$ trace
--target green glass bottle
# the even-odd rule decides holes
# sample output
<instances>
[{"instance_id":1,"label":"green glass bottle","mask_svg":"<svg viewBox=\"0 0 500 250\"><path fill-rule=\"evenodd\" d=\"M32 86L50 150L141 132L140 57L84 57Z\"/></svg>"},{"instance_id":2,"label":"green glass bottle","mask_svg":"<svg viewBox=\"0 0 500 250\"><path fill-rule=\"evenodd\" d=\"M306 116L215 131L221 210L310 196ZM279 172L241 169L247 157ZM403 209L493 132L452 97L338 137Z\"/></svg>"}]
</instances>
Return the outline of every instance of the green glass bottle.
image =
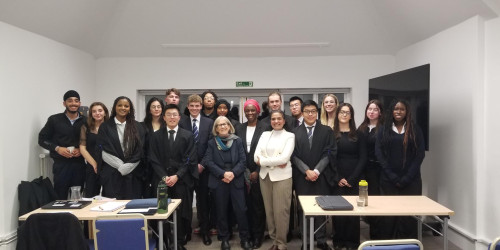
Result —
<instances>
[{"instance_id":1,"label":"green glass bottle","mask_svg":"<svg viewBox=\"0 0 500 250\"><path fill-rule=\"evenodd\" d=\"M168 212L168 194L167 192L168 188L165 182L164 180L160 181L157 187L157 196L158 204L157 213L159 214L163 214Z\"/></svg>"}]
</instances>

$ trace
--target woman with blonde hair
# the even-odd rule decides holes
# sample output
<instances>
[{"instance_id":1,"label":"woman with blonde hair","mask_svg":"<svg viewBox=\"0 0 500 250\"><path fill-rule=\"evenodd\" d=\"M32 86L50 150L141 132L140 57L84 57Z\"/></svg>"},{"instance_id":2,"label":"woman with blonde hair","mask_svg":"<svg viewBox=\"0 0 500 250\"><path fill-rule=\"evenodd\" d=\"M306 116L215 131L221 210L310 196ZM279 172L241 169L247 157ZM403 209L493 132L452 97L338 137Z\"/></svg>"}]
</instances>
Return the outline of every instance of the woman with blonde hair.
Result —
<instances>
[{"instance_id":1,"label":"woman with blonde hair","mask_svg":"<svg viewBox=\"0 0 500 250\"><path fill-rule=\"evenodd\" d=\"M320 116L321 124L328 126L333 129L334 127L334 122L336 118L335 115L339 103L338 99L334 94L330 93L331 94L325 94L321 105L321 112Z\"/></svg>"}]
</instances>

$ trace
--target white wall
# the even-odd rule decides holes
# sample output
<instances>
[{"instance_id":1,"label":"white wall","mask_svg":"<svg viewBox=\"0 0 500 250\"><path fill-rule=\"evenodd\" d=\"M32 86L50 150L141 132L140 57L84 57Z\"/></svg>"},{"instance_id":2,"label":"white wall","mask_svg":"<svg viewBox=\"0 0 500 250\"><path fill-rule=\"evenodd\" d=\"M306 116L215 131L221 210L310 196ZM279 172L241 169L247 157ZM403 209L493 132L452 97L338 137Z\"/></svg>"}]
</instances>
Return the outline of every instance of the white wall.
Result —
<instances>
[{"instance_id":1,"label":"white wall","mask_svg":"<svg viewBox=\"0 0 500 250\"><path fill-rule=\"evenodd\" d=\"M96 99L103 101L107 105L112 105L113 100L120 95L126 95L137 101L137 89L166 89L171 87L186 89L230 89L235 88L235 81L249 80L254 82L254 88L317 88L321 87L336 88L352 88L352 102L356 110L361 110L356 115L356 120L361 121L368 96L368 79L394 72L394 57L385 55L369 55L367 56L311 57L255 58L103 58L97 60L97 77L98 89Z\"/></svg>"},{"instance_id":2,"label":"white wall","mask_svg":"<svg viewBox=\"0 0 500 250\"><path fill-rule=\"evenodd\" d=\"M500 105L498 99L498 95L500 92L500 18L486 22L485 29L485 86L484 111L486 115L484 120L485 142L484 165L478 169L478 194L483 194L478 200L478 234L487 239L492 239L500 236L500 202L497 195L493 195L500 189L497 185L500 179L500 162L498 159L498 151L500 148L500 133L499 129L500 119Z\"/></svg>"},{"instance_id":3,"label":"white wall","mask_svg":"<svg viewBox=\"0 0 500 250\"><path fill-rule=\"evenodd\" d=\"M95 60L91 55L34 34L0 22L0 81L1 87L0 96L2 111L0 150L0 206L1 210L0 225L0 237L4 237L16 231L18 212L17 187L21 180L31 180L39 176L39 160L38 156L41 150L37 143L38 134L49 115L64 111L62 96L66 90L75 89L80 93L83 104L88 105L94 94L95 84Z\"/></svg>"},{"instance_id":4,"label":"white wall","mask_svg":"<svg viewBox=\"0 0 500 250\"><path fill-rule=\"evenodd\" d=\"M403 69L427 63L431 64L430 85L430 150L427 154L423 166L423 177L428 195L455 211L455 215L451 219L450 224L464 232L472 238L481 238L485 237L478 222L478 218L485 208L484 204L486 196L494 189L490 189L486 192L478 192L484 184L479 176L494 171L493 164L486 165L484 158L486 136L491 136L483 132L485 128L485 111L484 101L485 95L484 72L484 20L478 17L474 17L456 26L442 32L430 38L408 47L397 53L396 60L396 69ZM474 243L452 234L453 242L465 249L474 249ZM488 208L495 207L500 207L500 201L496 199L488 199ZM488 221L493 225L500 225L500 220L497 215L496 221Z\"/></svg>"}]
</instances>

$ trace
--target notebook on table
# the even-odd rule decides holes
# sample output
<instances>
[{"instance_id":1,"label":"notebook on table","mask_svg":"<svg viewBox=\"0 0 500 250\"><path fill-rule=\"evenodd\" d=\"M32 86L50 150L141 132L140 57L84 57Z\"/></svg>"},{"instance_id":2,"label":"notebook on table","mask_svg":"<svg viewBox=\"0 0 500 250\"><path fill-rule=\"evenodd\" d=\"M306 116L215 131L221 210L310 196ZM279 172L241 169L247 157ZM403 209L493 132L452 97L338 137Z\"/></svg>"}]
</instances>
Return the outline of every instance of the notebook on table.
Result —
<instances>
[{"instance_id":1,"label":"notebook on table","mask_svg":"<svg viewBox=\"0 0 500 250\"><path fill-rule=\"evenodd\" d=\"M92 203L91 201L72 201L64 200L61 200L57 201L53 201L41 207L43 209L79 209L83 208Z\"/></svg>"},{"instance_id":2,"label":"notebook on table","mask_svg":"<svg viewBox=\"0 0 500 250\"><path fill-rule=\"evenodd\" d=\"M346 199L341 196L319 196L315 198L318 205L324 210L352 210L354 209L353 205L349 203Z\"/></svg>"},{"instance_id":3,"label":"notebook on table","mask_svg":"<svg viewBox=\"0 0 500 250\"><path fill-rule=\"evenodd\" d=\"M156 213L157 209L157 199L155 198L152 198L148 199L135 199L128 202L123 210L119 212L119 214L138 213L140 213L144 215L152 215Z\"/></svg>"}]
</instances>

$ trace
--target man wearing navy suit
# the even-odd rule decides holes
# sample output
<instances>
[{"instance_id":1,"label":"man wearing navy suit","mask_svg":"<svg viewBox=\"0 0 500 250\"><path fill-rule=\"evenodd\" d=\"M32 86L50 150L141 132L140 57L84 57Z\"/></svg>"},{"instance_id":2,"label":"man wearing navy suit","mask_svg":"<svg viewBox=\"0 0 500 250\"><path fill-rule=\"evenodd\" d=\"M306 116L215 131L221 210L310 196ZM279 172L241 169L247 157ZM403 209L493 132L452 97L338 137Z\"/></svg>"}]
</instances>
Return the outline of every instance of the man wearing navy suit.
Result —
<instances>
[{"instance_id":1,"label":"man wearing navy suit","mask_svg":"<svg viewBox=\"0 0 500 250\"><path fill-rule=\"evenodd\" d=\"M188 98L188 108L190 115L181 118L179 125L182 128L192 132L197 150L198 161L197 168L192 169L191 173L198 181L195 186L196 196L197 216L200 226L200 234L205 245L210 245L212 241L209 235L210 223L210 219L215 217L214 213L211 209L211 205L212 201L208 186L208 178L209 174L205 167L204 157L206 152L209 139L212 137L211 133L213 125L213 120L209 118L205 117L200 114L203 101L199 95L190 95Z\"/></svg>"},{"instance_id":2,"label":"man wearing navy suit","mask_svg":"<svg viewBox=\"0 0 500 250\"><path fill-rule=\"evenodd\" d=\"M295 144L294 153L292 159L293 175L293 179L296 195L329 195L336 182L334 181L336 172L333 163L337 150L333 132L328 126L324 126L317 120L318 106L313 100L306 100L302 106L302 112L304 119L304 123L295 129ZM332 249L327 244L325 227L321 227L315 235L317 240L317 247L324 250ZM325 217L315 217L315 227L322 225L325 220ZM302 210L299 206L299 222L302 222Z\"/></svg>"},{"instance_id":3,"label":"man wearing navy suit","mask_svg":"<svg viewBox=\"0 0 500 250\"><path fill-rule=\"evenodd\" d=\"M268 99L268 103L269 109L270 111L277 110L281 110L282 100L281 93L277 91L274 91L269 94ZM288 115L285 115L285 122L284 129L289 132L293 132L294 126L295 128L295 123L296 123L294 118ZM272 129L269 115L261 120L266 131L271 131Z\"/></svg>"},{"instance_id":4,"label":"man wearing navy suit","mask_svg":"<svg viewBox=\"0 0 500 250\"><path fill-rule=\"evenodd\" d=\"M168 193L169 197L183 200L178 210L177 217L177 226L178 232L177 239L179 243L178 249L185 249L183 245L187 243L187 236L191 234L192 208L191 203L186 201L192 200L192 190L194 186L194 179L189 171L197 166L197 159L196 150L193 136L190 131L180 128L178 125L180 118L180 111L177 105L171 103L165 107L163 117L167 125L156 132L151 136L149 157L153 171L153 186L155 190L159 181L164 181L168 187Z\"/></svg>"}]
</instances>

